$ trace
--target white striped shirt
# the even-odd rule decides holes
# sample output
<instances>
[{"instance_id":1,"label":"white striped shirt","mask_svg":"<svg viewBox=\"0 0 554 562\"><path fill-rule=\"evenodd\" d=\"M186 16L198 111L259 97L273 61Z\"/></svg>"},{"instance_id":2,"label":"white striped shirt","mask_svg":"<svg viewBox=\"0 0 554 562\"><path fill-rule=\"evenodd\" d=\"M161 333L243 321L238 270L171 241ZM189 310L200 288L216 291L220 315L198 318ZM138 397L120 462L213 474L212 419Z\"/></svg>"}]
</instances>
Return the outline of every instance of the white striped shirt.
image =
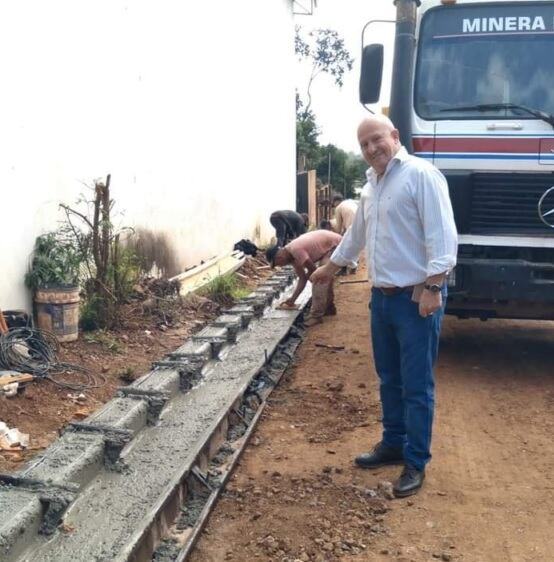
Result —
<instances>
[{"instance_id":1,"label":"white striped shirt","mask_svg":"<svg viewBox=\"0 0 554 562\"><path fill-rule=\"evenodd\" d=\"M390 161L382 177L378 178L376 173L371 167L366 173L368 181L362 191L359 207L352 225L331 257L333 263L342 267L354 261L365 246L367 252L369 277L375 287L404 287L423 283L428 277L450 271L456 265L457 243L457 234L446 180L440 171L430 163L422 159L408 154L403 146Z\"/></svg>"}]
</instances>

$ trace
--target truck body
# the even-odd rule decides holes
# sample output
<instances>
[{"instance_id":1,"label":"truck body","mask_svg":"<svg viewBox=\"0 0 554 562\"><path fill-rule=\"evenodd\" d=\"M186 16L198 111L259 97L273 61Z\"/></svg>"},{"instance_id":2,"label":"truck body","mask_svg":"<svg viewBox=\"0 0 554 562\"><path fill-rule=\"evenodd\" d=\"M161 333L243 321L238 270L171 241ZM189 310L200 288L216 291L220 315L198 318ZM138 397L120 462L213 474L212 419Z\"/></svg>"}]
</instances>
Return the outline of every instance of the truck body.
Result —
<instances>
[{"instance_id":1,"label":"truck body","mask_svg":"<svg viewBox=\"0 0 554 562\"><path fill-rule=\"evenodd\" d=\"M447 312L461 317L554 319L554 55L554 2L545 0L521 2L433 1L398 0L390 114L408 150L436 165L447 179L459 236L458 265L450 276ZM374 102L380 84L378 50L371 45L364 47L360 93L362 103Z\"/></svg>"}]
</instances>

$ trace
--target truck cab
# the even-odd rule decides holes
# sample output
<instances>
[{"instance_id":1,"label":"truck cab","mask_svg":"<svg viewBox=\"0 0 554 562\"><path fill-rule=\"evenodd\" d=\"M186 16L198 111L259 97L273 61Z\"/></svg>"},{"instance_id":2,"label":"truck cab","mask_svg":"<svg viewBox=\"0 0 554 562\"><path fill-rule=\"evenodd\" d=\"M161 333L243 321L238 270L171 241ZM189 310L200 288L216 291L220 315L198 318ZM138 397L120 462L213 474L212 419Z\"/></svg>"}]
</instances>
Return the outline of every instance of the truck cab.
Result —
<instances>
[{"instance_id":1,"label":"truck cab","mask_svg":"<svg viewBox=\"0 0 554 562\"><path fill-rule=\"evenodd\" d=\"M447 179L459 235L458 265L450 277L447 312L461 317L554 319L554 56L554 1L527 2L423 1L399 0L390 110L391 119L401 130L401 138L411 152L430 161L441 170ZM375 101L380 51L370 44L364 51L360 94L362 103ZM411 45L405 39L411 34Z\"/></svg>"}]
</instances>

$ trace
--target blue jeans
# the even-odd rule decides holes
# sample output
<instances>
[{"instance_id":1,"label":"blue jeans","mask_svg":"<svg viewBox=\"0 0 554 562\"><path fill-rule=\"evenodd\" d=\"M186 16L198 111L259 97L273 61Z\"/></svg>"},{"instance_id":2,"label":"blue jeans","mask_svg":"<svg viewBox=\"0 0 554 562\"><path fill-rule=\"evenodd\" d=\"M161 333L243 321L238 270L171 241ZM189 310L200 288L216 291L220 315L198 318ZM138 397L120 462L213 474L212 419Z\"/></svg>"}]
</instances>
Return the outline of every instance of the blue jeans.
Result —
<instances>
[{"instance_id":1,"label":"blue jeans","mask_svg":"<svg viewBox=\"0 0 554 562\"><path fill-rule=\"evenodd\" d=\"M403 448L405 462L420 470L424 468L431 458L430 450L434 407L434 389L433 366L438 354L439 337L446 298L446 289L443 293L443 307L425 319L419 315L418 304L411 300L411 294L406 292L391 296L386 296L377 289L373 289L371 305L371 324L373 351L376 368L380 381L380 392L383 414L383 444L389 447Z\"/></svg>"}]
</instances>

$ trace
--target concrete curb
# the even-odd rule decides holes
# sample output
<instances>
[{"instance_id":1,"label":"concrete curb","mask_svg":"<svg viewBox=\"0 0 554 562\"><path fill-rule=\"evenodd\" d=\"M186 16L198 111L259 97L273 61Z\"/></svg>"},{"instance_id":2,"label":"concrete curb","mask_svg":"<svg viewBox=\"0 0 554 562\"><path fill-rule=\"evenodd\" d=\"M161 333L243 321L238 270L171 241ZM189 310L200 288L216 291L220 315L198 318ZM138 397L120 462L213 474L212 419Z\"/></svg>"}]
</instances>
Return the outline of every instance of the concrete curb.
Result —
<instances>
[{"instance_id":1,"label":"concrete curb","mask_svg":"<svg viewBox=\"0 0 554 562\"><path fill-rule=\"evenodd\" d=\"M158 514L170 497L183 491L183 483L194 467L206 468L224 440L228 427L227 415L241 399L253 378L271 355L301 311L276 311L266 308L290 283L294 277L292 271L285 271L275 275L255 291L173 352L154 364L151 371L120 391L117 396L80 424L71 424L60 438L14 476L0 476L0 559L6 562L26 561L87 562L91 560L145 560L166 523L158 519ZM72 532L64 534L56 528L63 521ZM306 294L304 304L310 299Z\"/></svg>"}]
</instances>

